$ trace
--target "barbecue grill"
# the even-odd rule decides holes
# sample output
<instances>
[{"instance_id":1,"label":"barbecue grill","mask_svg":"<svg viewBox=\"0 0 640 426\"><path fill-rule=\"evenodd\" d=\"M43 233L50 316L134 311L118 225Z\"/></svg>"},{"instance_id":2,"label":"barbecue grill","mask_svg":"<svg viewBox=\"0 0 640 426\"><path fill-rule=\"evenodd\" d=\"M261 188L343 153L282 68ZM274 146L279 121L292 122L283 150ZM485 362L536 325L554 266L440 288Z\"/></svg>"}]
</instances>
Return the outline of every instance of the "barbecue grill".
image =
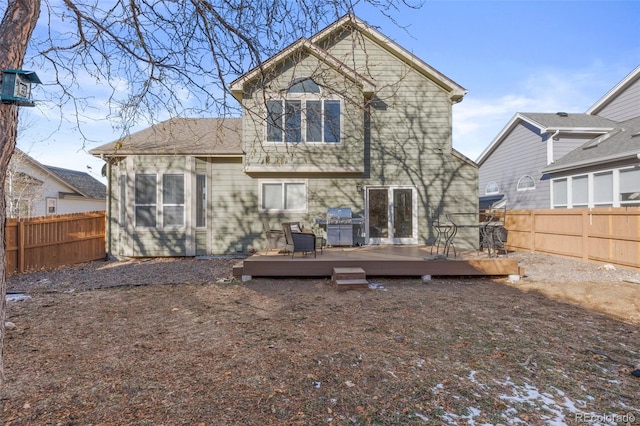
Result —
<instances>
[{"instance_id":1,"label":"barbecue grill","mask_svg":"<svg viewBox=\"0 0 640 426\"><path fill-rule=\"evenodd\" d=\"M327 245L334 246L353 246L353 222L351 208L329 208L327 214Z\"/></svg>"}]
</instances>

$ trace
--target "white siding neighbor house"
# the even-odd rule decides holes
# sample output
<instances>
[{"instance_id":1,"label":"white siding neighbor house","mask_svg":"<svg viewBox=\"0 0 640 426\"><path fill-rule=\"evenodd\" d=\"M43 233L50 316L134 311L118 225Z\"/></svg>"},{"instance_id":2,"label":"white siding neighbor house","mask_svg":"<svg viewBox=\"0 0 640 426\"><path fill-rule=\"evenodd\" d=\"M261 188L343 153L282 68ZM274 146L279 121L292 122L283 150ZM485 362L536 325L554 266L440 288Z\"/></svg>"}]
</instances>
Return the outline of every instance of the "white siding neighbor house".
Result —
<instances>
[{"instance_id":1,"label":"white siding neighbor house","mask_svg":"<svg viewBox=\"0 0 640 426\"><path fill-rule=\"evenodd\" d=\"M106 206L106 186L88 173L56 167L44 165L40 163L20 150L16 149L9 166L5 183L7 217L16 218L21 218L105 210Z\"/></svg>"}]
</instances>

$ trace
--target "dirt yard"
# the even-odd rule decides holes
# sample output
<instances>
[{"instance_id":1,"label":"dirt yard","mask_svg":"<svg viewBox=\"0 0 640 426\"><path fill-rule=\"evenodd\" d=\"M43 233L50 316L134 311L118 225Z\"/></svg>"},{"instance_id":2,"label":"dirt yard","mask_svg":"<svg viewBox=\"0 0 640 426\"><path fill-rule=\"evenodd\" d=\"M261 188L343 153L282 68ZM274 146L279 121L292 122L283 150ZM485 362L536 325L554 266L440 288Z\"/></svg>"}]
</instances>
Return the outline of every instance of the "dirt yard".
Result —
<instances>
[{"instance_id":1,"label":"dirt yard","mask_svg":"<svg viewBox=\"0 0 640 426\"><path fill-rule=\"evenodd\" d=\"M8 331L5 350L7 382L0 392L0 425L132 425L433 424L611 424L640 421L640 379L630 375L640 361L640 273L527 253L515 253L528 277L512 284L503 279L437 278L425 284L418 279L370 279L370 290L337 293L326 279L258 279L242 284L230 279L233 261L180 259L95 263L11 277L9 291L29 293L29 299L8 302L8 319L16 328Z\"/></svg>"}]
</instances>

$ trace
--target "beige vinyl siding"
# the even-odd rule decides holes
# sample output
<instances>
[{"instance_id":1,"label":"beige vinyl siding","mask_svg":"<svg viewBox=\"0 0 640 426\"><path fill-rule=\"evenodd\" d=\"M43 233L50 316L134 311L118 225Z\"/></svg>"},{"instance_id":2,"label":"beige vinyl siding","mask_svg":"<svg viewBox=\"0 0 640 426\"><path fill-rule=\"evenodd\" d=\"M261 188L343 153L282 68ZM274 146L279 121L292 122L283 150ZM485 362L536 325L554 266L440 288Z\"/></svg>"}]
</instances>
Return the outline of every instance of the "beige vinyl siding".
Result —
<instances>
[{"instance_id":1,"label":"beige vinyl siding","mask_svg":"<svg viewBox=\"0 0 640 426\"><path fill-rule=\"evenodd\" d=\"M211 232L209 245L211 254L234 254L238 252L246 253L247 248L262 244L262 226L258 216L258 182L243 173L241 159L230 158L228 159L210 159L211 172L209 184L209 207L208 228Z\"/></svg>"},{"instance_id":2,"label":"beige vinyl siding","mask_svg":"<svg viewBox=\"0 0 640 426\"><path fill-rule=\"evenodd\" d=\"M640 79L636 79L634 83L627 88L619 95L607 104L597 115L606 118L619 122L640 116Z\"/></svg>"},{"instance_id":3,"label":"beige vinyl siding","mask_svg":"<svg viewBox=\"0 0 640 426\"><path fill-rule=\"evenodd\" d=\"M269 82L266 94L267 99L283 99L286 94L286 90L293 79L301 77L311 77L324 88L320 99L341 99L342 127L341 125L342 143L280 143L266 142L266 107L262 91L255 90L244 102L246 118L243 123L243 138L245 143L246 163L251 173L251 167L265 167L274 171L299 169L315 171L321 173L330 170L335 171L340 169L351 170L362 168L364 128L363 123L363 112L364 98L361 90L351 81L337 71L322 69L326 65L313 56L306 56L297 66L283 66L274 71L275 75Z\"/></svg>"},{"instance_id":4,"label":"beige vinyl siding","mask_svg":"<svg viewBox=\"0 0 640 426\"><path fill-rule=\"evenodd\" d=\"M450 212L474 213L477 209L477 167L473 164L451 153L451 103L446 93L432 81L366 37L356 37L355 45L364 46L362 50L352 51L353 42L350 37L341 38L335 46L328 43L324 46L333 55L351 65L359 72L371 78L375 85L378 102L370 107L370 137L365 144L368 149L365 154L367 170L366 178L362 180L364 185L410 185L416 187L418 194L418 243L424 244L434 240L429 218L432 210L439 209ZM461 246L474 247L477 240L472 231L462 231L459 240Z\"/></svg>"},{"instance_id":5,"label":"beige vinyl siding","mask_svg":"<svg viewBox=\"0 0 640 426\"><path fill-rule=\"evenodd\" d=\"M188 189L191 183L191 174L192 160L182 156L144 156L140 155L127 157L121 164L119 168L120 173L126 173L127 179L127 211L125 229L119 227L121 235L118 240L121 248L117 254L128 256L182 256L195 254L192 239L189 232L191 222L190 217L189 193ZM154 228L141 228L135 226L134 202L135 198L135 174L153 174L159 176L160 182L163 174L185 174L185 223L183 227L177 228L162 228L160 215L158 219L158 226ZM162 199L157 199L158 206L162 205Z\"/></svg>"}]
</instances>

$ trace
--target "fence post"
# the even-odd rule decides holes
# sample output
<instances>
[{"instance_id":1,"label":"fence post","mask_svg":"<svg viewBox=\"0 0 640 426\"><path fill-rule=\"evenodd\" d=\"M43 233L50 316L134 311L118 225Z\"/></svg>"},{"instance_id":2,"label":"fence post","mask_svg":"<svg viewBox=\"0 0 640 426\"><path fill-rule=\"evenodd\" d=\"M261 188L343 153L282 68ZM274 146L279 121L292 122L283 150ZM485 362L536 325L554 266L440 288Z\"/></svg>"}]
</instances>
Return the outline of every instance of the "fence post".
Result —
<instances>
[{"instance_id":1,"label":"fence post","mask_svg":"<svg viewBox=\"0 0 640 426\"><path fill-rule=\"evenodd\" d=\"M17 234L17 242L18 246L17 255L18 259L17 260L17 268L20 273L25 272L25 224L22 219L18 220Z\"/></svg>"},{"instance_id":2,"label":"fence post","mask_svg":"<svg viewBox=\"0 0 640 426\"><path fill-rule=\"evenodd\" d=\"M530 210L530 225L531 223L530 230L530 248L529 248L531 252L536 252L536 223L535 210Z\"/></svg>"},{"instance_id":3,"label":"fence post","mask_svg":"<svg viewBox=\"0 0 640 426\"><path fill-rule=\"evenodd\" d=\"M590 209L583 209L582 214L582 259L585 261L589 260L589 237L591 228L589 219L591 214Z\"/></svg>"}]
</instances>

